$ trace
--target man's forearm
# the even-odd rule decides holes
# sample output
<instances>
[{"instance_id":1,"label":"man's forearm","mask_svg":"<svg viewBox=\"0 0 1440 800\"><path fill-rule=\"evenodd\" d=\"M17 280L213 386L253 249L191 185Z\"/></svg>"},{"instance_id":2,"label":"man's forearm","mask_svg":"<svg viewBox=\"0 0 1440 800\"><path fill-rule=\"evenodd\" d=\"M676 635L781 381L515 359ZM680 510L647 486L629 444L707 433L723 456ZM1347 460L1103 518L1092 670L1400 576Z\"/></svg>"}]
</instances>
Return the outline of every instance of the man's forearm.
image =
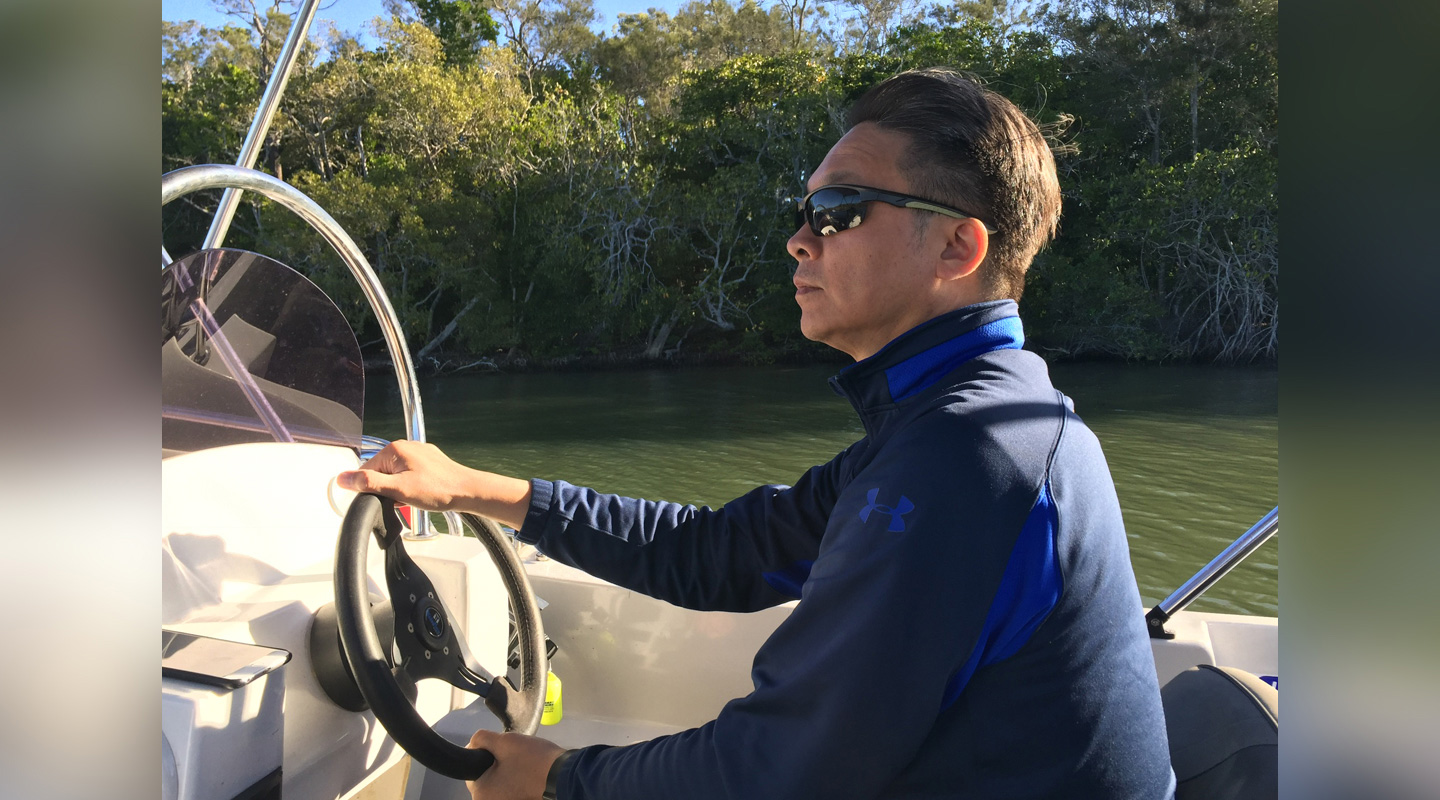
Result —
<instances>
[{"instance_id":1,"label":"man's forearm","mask_svg":"<svg viewBox=\"0 0 1440 800\"><path fill-rule=\"evenodd\" d=\"M456 509L488 517L515 529L519 529L523 523L530 504L532 490L530 481L496 474L474 470L475 474L470 481L466 496L456 498Z\"/></svg>"},{"instance_id":2,"label":"man's forearm","mask_svg":"<svg viewBox=\"0 0 1440 800\"><path fill-rule=\"evenodd\" d=\"M455 462L431 444L399 440L385 447L360 469L341 473L337 479L339 486L355 491L377 493L424 510L441 511L453 510L477 513L518 529L524 521L531 498L531 485L529 481L474 469Z\"/></svg>"}]
</instances>

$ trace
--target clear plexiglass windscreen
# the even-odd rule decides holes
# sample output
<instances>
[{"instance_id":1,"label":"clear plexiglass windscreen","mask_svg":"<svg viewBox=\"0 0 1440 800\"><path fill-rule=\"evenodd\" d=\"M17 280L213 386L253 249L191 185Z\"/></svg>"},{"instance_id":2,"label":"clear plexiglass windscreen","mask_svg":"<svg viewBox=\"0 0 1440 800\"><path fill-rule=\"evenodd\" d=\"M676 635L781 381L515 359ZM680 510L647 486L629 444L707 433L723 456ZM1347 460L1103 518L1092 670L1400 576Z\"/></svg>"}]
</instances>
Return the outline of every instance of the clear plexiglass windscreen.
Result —
<instances>
[{"instance_id":1,"label":"clear plexiglass windscreen","mask_svg":"<svg viewBox=\"0 0 1440 800\"><path fill-rule=\"evenodd\" d=\"M255 442L308 442L359 448L363 425L364 371L358 343L347 321L331 300L308 279L275 260L247 251L218 249L197 252L174 262L162 272L162 447L165 457L225 445Z\"/></svg>"}]
</instances>

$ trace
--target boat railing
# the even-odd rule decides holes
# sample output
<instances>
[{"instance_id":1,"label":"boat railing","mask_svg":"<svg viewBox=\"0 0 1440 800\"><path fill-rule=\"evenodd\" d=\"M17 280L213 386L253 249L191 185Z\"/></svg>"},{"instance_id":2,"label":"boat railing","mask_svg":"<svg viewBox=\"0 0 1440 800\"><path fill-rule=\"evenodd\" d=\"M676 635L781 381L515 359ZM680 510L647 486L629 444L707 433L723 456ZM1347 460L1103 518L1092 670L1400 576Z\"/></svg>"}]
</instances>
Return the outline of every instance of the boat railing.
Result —
<instances>
[{"instance_id":1,"label":"boat railing","mask_svg":"<svg viewBox=\"0 0 1440 800\"><path fill-rule=\"evenodd\" d=\"M1268 513L1171 594L1151 609L1146 615L1147 627L1151 638L1170 639L1175 636L1163 627L1174 615L1188 606L1279 531L1279 510L1278 505Z\"/></svg>"},{"instance_id":2,"label":"boat railing","mask_svg":"<svg viewBox=\"0 0 1440 800\"><path fill-rule=\"evenodd\" d=\"M318 0L303 0L297 12L262 97L236 163L239 167L253 167L260 151L304 42L318 5ZM203 244L203 249L217 248L222 245L239 203L241 191L234 187L225 189Z\"/></svg>"}]
</instances>

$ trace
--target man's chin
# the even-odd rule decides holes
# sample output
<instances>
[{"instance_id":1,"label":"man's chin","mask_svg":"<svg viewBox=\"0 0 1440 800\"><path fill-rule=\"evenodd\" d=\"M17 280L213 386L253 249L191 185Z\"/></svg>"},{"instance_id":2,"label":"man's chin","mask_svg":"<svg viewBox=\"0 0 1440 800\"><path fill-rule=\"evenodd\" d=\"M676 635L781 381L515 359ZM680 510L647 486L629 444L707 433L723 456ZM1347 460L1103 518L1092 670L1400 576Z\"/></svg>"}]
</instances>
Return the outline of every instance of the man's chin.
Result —
<instances>
[{"instance_id":1,"label":"man's chin","mask_svg":"<svg viewBox=\"0 0 1440 800\"><path fill-rule=\"evenodd\" d=\"M807 325L802 317L800 329L803 336L808 340L826 345L841 352L848 352L836 344L832 337L833 331L824 330L814 325Z\"/></svg>"},{"instance_id":2,"label":"man's chin","mask_svg":"<svg viewBox=\"0 0 1440 800\"><path fill-rule=\"evenodd\" d=\"M818 342L825 343L822 330L812 322L807 323L805 316L802 311L802 316L800 324L800 332L807 340Z\"/></svg>"}]
</instances>

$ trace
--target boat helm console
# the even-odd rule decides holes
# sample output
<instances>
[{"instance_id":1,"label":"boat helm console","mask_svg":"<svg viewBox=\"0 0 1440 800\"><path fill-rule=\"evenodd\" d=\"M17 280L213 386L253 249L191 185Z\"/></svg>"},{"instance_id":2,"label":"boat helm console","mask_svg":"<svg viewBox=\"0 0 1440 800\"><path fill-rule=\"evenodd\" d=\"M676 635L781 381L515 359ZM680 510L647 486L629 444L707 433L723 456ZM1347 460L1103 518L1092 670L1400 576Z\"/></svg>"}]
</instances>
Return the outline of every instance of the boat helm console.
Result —
<instances>
[{"instance_id":1,"label":"boat helm console","mask_svg":"<svg viewBox=\"0 0 1440 800\"><path fill-rule=\"evenodd\" d=\"M401 536L408 530L392 503L339 490L332 479L376 443L363 438L365 375L356 338L338 308L309 280L271 258L241 250L209 249L179 259L161 271L163 618L162 746L177 780L166 789L178 798L257 796L341 796L409 765L406 751L431 772L457 779L476 778L492 761L489 754L440 737L429 726L447 713L473 704L491 710L505 729L533 732L539 725L547 669L538 608L511 540L486 519L453 517L450 524L470 528L475 536Z\"/></svg>"}]
</instances>

